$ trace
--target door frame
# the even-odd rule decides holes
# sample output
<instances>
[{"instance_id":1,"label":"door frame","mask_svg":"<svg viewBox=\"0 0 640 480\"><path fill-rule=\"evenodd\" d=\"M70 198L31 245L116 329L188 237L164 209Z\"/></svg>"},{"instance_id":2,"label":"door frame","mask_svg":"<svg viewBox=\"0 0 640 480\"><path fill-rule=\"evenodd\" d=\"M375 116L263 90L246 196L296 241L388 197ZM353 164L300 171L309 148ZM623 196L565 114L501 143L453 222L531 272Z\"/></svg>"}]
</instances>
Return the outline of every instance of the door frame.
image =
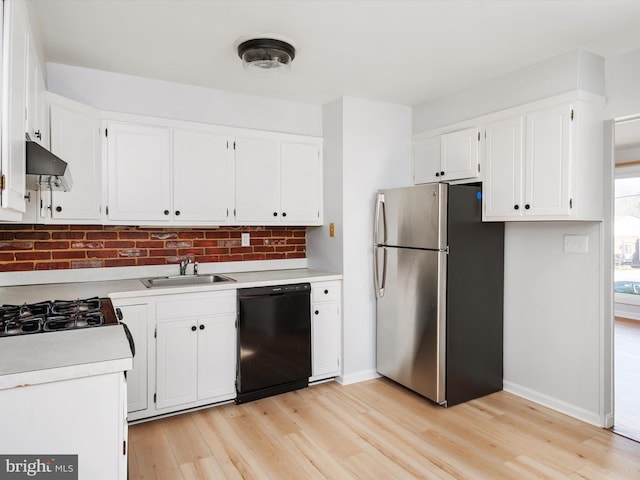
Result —
<instances>
[{"instance_id":1,"label":"door frame","mask_svg":"<svg viewBox=\"0 0 640 480\"><path fill-rule=\"evenodd\" d=\"M640 120L640 114L604 120L603 155L603 221L600 228L601 234L601 280L602 302L601 309L602 319L600 331L601 346L600 351L600 417L602 426L606 428L613 427L615 422L614 401L615 388L614 381L614 341L614 293L613 289L614 273L614 263L613 259L614 237L615 151L615 128L617 124L631 121Z\"/></svg>"}]
</instances>

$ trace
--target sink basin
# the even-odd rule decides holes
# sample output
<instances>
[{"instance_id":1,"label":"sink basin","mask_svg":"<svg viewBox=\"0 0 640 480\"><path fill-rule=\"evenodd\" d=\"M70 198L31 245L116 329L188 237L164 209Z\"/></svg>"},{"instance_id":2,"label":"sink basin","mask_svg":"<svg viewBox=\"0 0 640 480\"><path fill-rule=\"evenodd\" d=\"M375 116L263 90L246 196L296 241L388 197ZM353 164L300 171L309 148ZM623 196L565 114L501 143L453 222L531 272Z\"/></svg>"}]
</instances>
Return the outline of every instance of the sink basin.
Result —
<instances>
[{"instance_id":1,"label":"sink basin","mask_svg":"<svg viewBox=\"0 0 640 480\"><path fill-rule=\"evenodd\" d=\"M218 283L225 282L235 282L235 280L224 275L208 274L202 274L198 275L184 275L160 277L141 279L142 283L148 288L177 286L186 286Z\"/></svg>"}]
</instances>

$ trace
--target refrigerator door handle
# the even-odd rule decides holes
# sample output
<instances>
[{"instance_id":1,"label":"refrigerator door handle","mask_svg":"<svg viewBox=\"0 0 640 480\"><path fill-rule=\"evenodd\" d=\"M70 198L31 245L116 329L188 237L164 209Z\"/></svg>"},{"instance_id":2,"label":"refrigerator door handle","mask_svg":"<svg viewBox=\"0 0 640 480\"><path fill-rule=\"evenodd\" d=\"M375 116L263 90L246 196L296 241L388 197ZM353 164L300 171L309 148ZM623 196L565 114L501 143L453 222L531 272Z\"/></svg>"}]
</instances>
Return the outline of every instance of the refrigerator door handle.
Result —
<instances>
[{"instance_id":1,"label":"refrigerator door handle","mask_svg":"<svg viewBox=\"0 0 640 480\"><path fill-rule=\"evenodd\" d=\"M384 201L385 203L385 197L383 193L378 193L377 195L376 202L374 218L374 223L373 242L375 246L381 243L386 243L387 239L386 225L385 214ZM383 237L382 242L379 242L380 220L381 213L382 217Z\"/></svg>"},{"instance_id":2,"label":"refrigerator door handle","mask_svg":"<svg viewBox=\"0 0 640 480\"><path fill-rule=\"evenodd\" d=\"M374 283L376 299L384 296L384 289L386 284L387 262L387 251L385 247L374 246ZM380 281L379 268L379 264L378 257L380 248L382 248L383 256L382 277L382 281Z\"/></svg>"}]
</instances>

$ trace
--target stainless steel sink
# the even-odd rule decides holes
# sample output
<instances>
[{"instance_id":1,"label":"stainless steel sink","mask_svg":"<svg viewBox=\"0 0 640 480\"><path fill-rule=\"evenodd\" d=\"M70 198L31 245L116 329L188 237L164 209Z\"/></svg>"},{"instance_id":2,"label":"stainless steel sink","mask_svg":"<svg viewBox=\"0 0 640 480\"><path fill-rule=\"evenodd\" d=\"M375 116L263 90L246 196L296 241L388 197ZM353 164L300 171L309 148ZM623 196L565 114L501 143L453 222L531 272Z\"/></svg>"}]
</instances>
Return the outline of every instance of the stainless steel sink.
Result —
<instances>
[{"instance_id":1,"label":"stainless steel sink","mask_svg":"<svg viewBox=\"0 0 640 480\"><path fill-rule=\"evenodd\" d=\"M225 282L235 282L235 280L229 277L223 275L209 274L200 274L198 275L183 275L160 277L141 279L142 283L148 288L179 286L186 286L218 283Z\"/></svg>"}]
</instances>

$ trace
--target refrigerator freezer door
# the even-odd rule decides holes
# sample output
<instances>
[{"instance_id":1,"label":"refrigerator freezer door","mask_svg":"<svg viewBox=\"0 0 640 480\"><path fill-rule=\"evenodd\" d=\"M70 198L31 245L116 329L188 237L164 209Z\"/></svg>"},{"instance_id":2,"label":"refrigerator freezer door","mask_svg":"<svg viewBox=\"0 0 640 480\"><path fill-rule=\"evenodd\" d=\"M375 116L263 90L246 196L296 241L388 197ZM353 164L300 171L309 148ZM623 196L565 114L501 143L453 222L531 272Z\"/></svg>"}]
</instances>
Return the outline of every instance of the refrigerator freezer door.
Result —
<instances>
[{"instance_id":1,"label":"refrigerator freezer door","mask_svg":"<svg viewBox=\"0 0 640 480\"><path fill-rule=\"evenodd\" d=\"M438 403L445 402L445 343L446 267L447 257L444 252L387 247L380 247L386 254L386 273L384 294L377 299L377 372L397 382Z\"/></svg>"},{"instance_id":2,"label":"refrigerator freezer door","mask_svg":"<svg viewBox=\"0 0 640 480\"><path fill-rule=\"evenodd\" d=\"M382 190L378 194L374 224L374 244L378 245L397 246L424 249L445 249L447 244L446 232L447 210L447 184L427 184L411 187Z\"/></svg>"}]
</instances>

